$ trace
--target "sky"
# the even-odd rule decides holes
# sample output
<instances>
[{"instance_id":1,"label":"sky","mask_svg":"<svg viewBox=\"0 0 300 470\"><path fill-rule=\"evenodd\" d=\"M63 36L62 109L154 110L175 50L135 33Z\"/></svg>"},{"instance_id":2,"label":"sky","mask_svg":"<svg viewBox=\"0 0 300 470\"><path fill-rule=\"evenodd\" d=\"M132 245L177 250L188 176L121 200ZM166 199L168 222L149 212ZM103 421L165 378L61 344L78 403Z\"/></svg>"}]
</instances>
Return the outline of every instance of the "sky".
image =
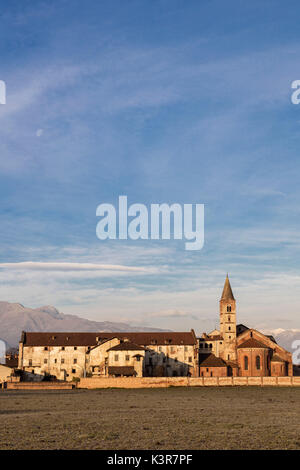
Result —
<instances>
[{"instance_id":1,"label":"sky","mask_svg":"<svg viewBox=\"0 0 300 470\"><path fill-rule=\"evenodd\" d=\"M52 304L61 311L100 321L122 321L134 325L181 330L195 329L198 334L211 331L218 323L219 301L227 272L237 300L237 322L259 329L299 328L300 276L300 157L300 105L291 104L292 81L300 79L299 2L220 0L104 0L0 1L0 79L6 83L6 105L0 104L0 299L33 307ZM103 202L117 205L119 195L127 195L129 204L205 204L205 242L202 251L186 251L182 240L99 240L96 236L96 207Z\"/></svg>"}]
</instances>

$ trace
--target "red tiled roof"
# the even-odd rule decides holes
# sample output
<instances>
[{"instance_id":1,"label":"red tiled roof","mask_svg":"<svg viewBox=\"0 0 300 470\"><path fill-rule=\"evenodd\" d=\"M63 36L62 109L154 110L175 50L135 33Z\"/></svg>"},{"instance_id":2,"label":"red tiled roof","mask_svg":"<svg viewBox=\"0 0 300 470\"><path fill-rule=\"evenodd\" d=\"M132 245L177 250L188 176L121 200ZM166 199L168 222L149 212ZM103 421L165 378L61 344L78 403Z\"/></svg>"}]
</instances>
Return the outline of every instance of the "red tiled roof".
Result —
<instances>
[{"instance_id":1,"label":"red tiled roof","mask_svg":"<svg viewBox=\"0 0 300 470\"><path fill-rule=\"evenodd\" d=\"M268 347L264 344L257 340L253 338L250 338L237 347L238 348L264 348L268 349Z\"/></svg>"},{"instance_id":2,"label":"red tiled roof","mask_svg":"<svg viewBox=\"0 0 300 470\"><path fill-rule=\"evenodd\" d=\"M96 332L92 333L70 332L25 332L21 335L25 346L96 346L99 342L116 337L121 340L126 339L141 346L152 345L163 345L167 344L174 345L195 345L197 341L193 330L189 332Z\"/></svg>"},{"instance_id":3,"label":"red tiled roof","mask_svg":"<svg viewBox=\"0 0 300 470\"><path fill-rule=\"evenodd\" d=\"M202 367L226 367L226 362L221 359L222 358L217 357L213 354L200 354L199 357L199 366Z\"/></svg>"}]
</instances>

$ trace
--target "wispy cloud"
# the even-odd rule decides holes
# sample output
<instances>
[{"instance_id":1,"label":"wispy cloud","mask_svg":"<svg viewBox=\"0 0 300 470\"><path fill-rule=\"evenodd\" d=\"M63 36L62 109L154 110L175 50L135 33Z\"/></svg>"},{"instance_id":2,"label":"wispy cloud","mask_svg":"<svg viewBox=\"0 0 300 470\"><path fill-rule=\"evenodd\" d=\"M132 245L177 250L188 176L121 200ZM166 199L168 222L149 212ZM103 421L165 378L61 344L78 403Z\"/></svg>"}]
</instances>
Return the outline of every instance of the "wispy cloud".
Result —
<instances>
[{"instance_id":1,"label":"wispy cloud","mask_svg":"<svg viewBox=\"0 0 300 470\"><path fill-rule=\"evenodd\" d=\"M142 273L153 273L153 269L149 268L125 266L117 265L110 265L90 263L76 263L62 262L58 263L52 262L35 262L27 261L29 262L5 263L0 263L0 269L4 268L16 270L27 270L50 271L114 271Z\"/></svg>"},{"instance_id":2,"label":"wispy cloud","mask_svg":"<svg viewBox=\"0 0 300 470\"><path fill-rule=\"evenodd\" d=\"M174 318L190 318L197 319L197 317L196 316L184 311L182 311L175 309L171 309L169 310L165 310L158 312L148 313L147 315L148 319L165 318L163 319L169 318L173 319Z\"/></svg>"}]
</instances>

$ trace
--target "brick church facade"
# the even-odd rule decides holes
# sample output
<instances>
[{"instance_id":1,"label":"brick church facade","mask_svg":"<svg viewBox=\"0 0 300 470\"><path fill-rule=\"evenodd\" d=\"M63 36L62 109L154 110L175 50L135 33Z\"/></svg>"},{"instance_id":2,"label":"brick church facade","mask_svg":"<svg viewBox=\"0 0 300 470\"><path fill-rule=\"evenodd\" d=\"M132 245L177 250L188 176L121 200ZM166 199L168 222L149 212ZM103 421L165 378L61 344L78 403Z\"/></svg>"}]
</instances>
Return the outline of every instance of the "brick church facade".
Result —
<instances>
[{"instance_id":1,"label":"brick church facade","mask_svg":"<svg viewBox=\"0 0 300 470\"><path fill-rule=\"evenodd\" d=\"M282 347L278 345L272 336L268 336L254 329L249 328L244 325L236 325L236 301L234 297L228 276L227 275L220 301L220 330L217 329L208 334L203 334L199 341L199 376L248 376L254 377L277 376L292 376L293 372L292 355Z\"/></svg>"}]
</instances>

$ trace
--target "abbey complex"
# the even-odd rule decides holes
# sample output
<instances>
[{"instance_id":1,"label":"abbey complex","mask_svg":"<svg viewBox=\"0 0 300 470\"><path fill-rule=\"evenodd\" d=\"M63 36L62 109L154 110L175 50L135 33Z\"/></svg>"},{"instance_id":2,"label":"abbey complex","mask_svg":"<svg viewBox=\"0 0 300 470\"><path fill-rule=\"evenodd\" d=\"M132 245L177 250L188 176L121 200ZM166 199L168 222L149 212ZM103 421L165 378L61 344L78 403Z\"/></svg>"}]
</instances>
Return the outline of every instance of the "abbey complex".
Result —
<instances>
[{"instance_id":1,"label":"abbey complex","mask_svg":"<svg viewBox=\"0 0 300 470\"><path fill-rule=\"evenodd\" d=\"M82 333L53 333L23 332L19 347L19 361L18 368L30 375L42 377L50 376L59 380L70 381L75 378L90 377L170 377L180 376L199 377L224 377L231 376L244 377L293 376L292 354L277 344L273 336L267 336L242 324L236 325L236 302L227 275L220 302L220 328L197 338L194 331L184 332L142 332L120 333L116 332Z\"/></svg>"}]
</instances>

